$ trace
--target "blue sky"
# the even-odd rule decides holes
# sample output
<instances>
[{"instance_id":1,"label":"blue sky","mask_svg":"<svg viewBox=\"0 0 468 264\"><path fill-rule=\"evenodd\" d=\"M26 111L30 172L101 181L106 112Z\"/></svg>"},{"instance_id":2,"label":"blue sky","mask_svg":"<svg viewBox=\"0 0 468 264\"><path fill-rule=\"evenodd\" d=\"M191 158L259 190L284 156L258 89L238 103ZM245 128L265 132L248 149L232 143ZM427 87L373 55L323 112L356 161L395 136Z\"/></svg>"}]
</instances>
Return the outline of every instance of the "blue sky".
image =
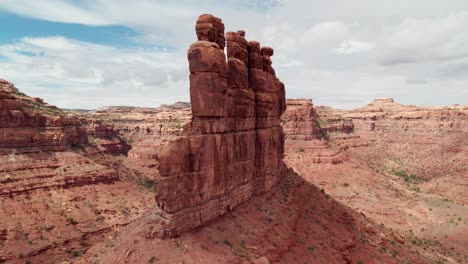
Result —
<instances>
[{"instance_id":1,"label":"blue sky","mask_svg":"<svg viewBox=\"0 0 468 264\"><path fill-rule=\"evenodd\" d=\"M139 44L131 39L140 35L136 31L128 27L120 25L98 26L91 26L78 24L54 22L21 16L16 14L3 11L0 14L0 25L8 25L3 28L0 37L0 44L11 43L25 37L63 36L64 37L99 44L120 46L127 47L135 46Z\"/></svg>"},{"instance_id":2,"label":"blue sky","mask_svg":"<svg viewBox=\"0 0 468 264\"><path fill-rule=\"evenodd\" d=\"M186 53L188 46L195 41L194 24L199 14L212 13L222 18L228 30L246 29L247 38L275 48L273 63L278 75L286 85L288 98L312 98L315 104L346 108L360 107L376 97L393 97L401 103L424 105L468 104L468 5L466 0L411 0L376 1L372 0L345 1L337 0L273 0L239 1L193 0L169 1L143 0L135 1L113 0L2 0L0 7L0 77L9 80L26 93L43 98L49 103L68 108L93 108L109 105L156 106L160 104L189 100L188 72Z\"/></svg>"}]
</instances>

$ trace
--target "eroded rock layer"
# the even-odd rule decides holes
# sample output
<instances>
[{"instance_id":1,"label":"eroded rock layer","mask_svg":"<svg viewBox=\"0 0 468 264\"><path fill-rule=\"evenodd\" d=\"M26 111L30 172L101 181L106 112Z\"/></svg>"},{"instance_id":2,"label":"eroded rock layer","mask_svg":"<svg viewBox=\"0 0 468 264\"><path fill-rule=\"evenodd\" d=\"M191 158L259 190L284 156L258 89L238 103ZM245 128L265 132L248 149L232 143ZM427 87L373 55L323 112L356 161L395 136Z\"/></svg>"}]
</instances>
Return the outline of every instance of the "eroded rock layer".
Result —
<instances>
[{"instance_id":1,"label":"eroded rock layer","mask_svg":"<svg viewBox=\"0 0 468 264\"><path fill-rule=\"evenodd\" d=\"M210 15L201 15L197 21L196 30L199 41L192 44L188 51L188 57L190 68L190 91L192 114L192 121L188 126L185 136L178 136L166 142L161 148L159 155L159 170L160 176L156 196L159 214L164 226L158 235L163 236L175 236L223 214L254 196L268 191L278 182L283 168L284 138L279 119L285 110L285 95L284 86L276 76L271 64L272 48L262 47L256 41L246 42L244 31L229 32L224 37L224 25L220 19ZM227 39L227 62L224 51L225 39Z\"/></svg>"},{"instance_id":2,"label":"eroded rock layer","mask_svg":"<svg viewBox=\"0 0 468 264\"><path fill-rule=\"evenodd\" d=\"M285 163L308 181L316 185L341 202L360 212L376 222L407 234L439 243L443 246L448 254L458 261L464 260L467 253L467 239L459 234L466 233L466 225L460 224L468 215L466 207L468 179L468 107L457 105L445 107L424 107L399 104L389 97L375 100L363 107L352 110L340 110L329 107L315 107L316 115L321 129L334 127L341 128L351 120L354 128L351 133L343 133L347 130L327 130L323 140L311 139L306 141L302 135L314 134L312 130L303 129L303 115L294 115L311 108L308 104L298 105L289 105L283 117L283 121L286 138Z\"/></svg>"},{"instance_id":3,"label":"eroded rock layer","mask_svg":"<svg viewBox=\"0 0 468 264\"><path fill-rule=\"evenodd\" d=\"M71 254L78 256L90 246L103 240L103 236L118 227L129 223L151 207L151 200L155 194L148 188L139 188L136 181L122 181L120 175L129 178L131 174L122 164L129 147L119 136L119 131L113 125L105 124L98 120L91 120L79 117L47 104L41 98L33 98L22 93L11 83L0 79L0 263L58 263L70 258Z\"/></svg>"},{"instance_id":4,"label":"eroded rock layer","mask_svg":"<svg viewBox=\"0 0 468 264\"><path fill-rule=\"evenodd\" d=\"M86 141L86 134L84 130L80 128L80 122L78 118L74 117L65 116L62 111L54 106L47 105L39 98L32 98L23 94L12 84L4 80L0 80L0 154L11 153L13 148L15 153L36 151L41 150L63 150L72 145L77 145Z\"/></svg>"}]
</instances>

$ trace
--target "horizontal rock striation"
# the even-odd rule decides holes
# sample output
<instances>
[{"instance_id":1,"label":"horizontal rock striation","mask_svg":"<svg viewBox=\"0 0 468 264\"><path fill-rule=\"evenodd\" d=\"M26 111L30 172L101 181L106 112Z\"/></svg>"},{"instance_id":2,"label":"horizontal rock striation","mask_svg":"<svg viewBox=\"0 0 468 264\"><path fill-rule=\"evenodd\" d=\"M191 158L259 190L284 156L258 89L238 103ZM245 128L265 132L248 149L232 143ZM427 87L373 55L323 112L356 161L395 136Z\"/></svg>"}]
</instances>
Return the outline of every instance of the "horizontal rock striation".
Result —
<instances>
[{"instance_id":1,"label":"horizontal rock striation","mask_svg":"<svg viewBox=\"0 0 468 264\"><path fill-rule=\"evenodd\" d=\"M0 80L0 248L0 263L30 262L35 263L58 263L70 258L70 251L63 248L78 248L85 250L92 244L104 239L105 234L136 219L142 213L150 208L154 193L148 188L138 188L136 182L120 180L129 176L121 162L129 146L120 138L117 129L100 121L81 118L44 103L42 99L30 97L22 93L9 82Z\"/></svg>"},{"instance_id":2,"label":"horizontal rock striation","mask_svg":"<svg viewBox=\"0 0 468 264\"><path fill-rule=\"evenodd\" d=\"M311 99L287 99L287 107L285 112L282 117L282 125L285 131L286 139L295 140L310 140L324 138L328 132L335 132L348 134L352 132L354 128L354 125L351 119L343 119L342 117L332 116L325 114L321 111L320 114L314 107Z\"/></svg>"},{"instance_id":3,"label":"horizontal rock striation","mask_svg":"<svg viewBox=\"0 0 468 264\"><path fill-rule=\"evenodd\" d=\"M318 138L320 135L320 126L317 120L318 116L313 106L311 99L287 99L287 107L285 112L282 117L282 121L283 127L285 134L286 139L297 140L309 140Z\"/></svg>"},{"instance_id":4,"label":"horizontal rock striation","mask_svg":"<svg viewBox=\"0 0 468 264\"><path fill-rule=\"evenodd\" d=\"M254 196L269 191L278 181L283 170L284 138L280 122L280 118L286 107L284 86L276 76L271 64L272 48L262 47L255 41L247 42L244 31L229 32L224 36L224 25L220 19L210 15L201 15L196 24L196 31L199 41L192 44L188 51L188 57L190 69L190 91L192 115L192 122L188 125L185 136L176 137L163 144L159 153L159 167L160 179L158 183L156 197L159 220L164 227L157 232L160 237L176 236L223 214ZM223 50L227 43L227 60Z\"/></svg>"},{"instance_id":5,"label":"horizontal rock striation","mask_svg":"<svg viewBox=\"0 0 468 264\"><path fill-rule=\"evenodd\" d=\"M61 151L72 145L78 145L86 141L86 133L80 126L81 124L79 119L75 117L66 116L62 111L55 107L43 103L42 99L29 97L23 94L12 84L4 80L0 80L0 154L5 153L10 153L29 152L41 150L52 150Z\"/></svg>"},{"instance_id":6,"label":"horizontal rock striation","mask_svg":"<svg viewBox=\"0 0 468 264\"><path fill-rule=\"evenodd\" d=\"M106 124L100 120L88 120L84 119L83 122L85 124L86 132L88 139L91 143L95 143L102 151L107 154L118 155L126 155L130 149L130 145L119 137L119 130L112 125Z\"/></svg>"},{"instance_id":7,"label":"horizontal rock striation","mask_svg":"<svg viewBox=\"0 0 468 264\"><path fill-rule=\"evenodd\" d=\"M0 79L0 196L13 196L37 190L59 189L103 183L111 183L119 180L117 170L110 166L113 162L105 153L120 155L128 150L128 146L117 137L118 132L111 127L98 122L89 121L64 112L57 108L44 103L42 99L30 97L20 92L13 84Z\"/></svg>"}]
</instances>

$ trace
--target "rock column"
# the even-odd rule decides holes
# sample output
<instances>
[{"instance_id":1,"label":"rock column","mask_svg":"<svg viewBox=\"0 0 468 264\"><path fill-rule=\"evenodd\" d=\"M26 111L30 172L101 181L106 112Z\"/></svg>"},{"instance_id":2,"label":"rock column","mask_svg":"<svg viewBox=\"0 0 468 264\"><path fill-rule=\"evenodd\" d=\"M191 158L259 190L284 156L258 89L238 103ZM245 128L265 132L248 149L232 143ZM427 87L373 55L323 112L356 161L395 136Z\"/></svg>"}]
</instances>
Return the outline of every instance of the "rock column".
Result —
<instances>
[{"instance_id":1,"label":"rock column","mask_svg":"<svg viewBox=\"0 0 468 264\"><path fill-rule=\"evenodd\" d=\"M278 181L283 169L284 138L280 122L280 118L285 109L285 95L284 86L277 78L271 64L272 48L265 47L261 48L259 42L246 42L244 31L229 32L224 36L224 25L220 19L210 15L201 15L197 21L195 29L199 40L191 45L188 52L190 75L190 93L193 118L184 136L175 137L162 146L159 155L159 168L160 176L156 196L157 205L156 214L161 225L159 237L176 236L223 214L254 196L269 191ZM227 60L223 50L227 42Z\"/></svg>"}]
</instances>

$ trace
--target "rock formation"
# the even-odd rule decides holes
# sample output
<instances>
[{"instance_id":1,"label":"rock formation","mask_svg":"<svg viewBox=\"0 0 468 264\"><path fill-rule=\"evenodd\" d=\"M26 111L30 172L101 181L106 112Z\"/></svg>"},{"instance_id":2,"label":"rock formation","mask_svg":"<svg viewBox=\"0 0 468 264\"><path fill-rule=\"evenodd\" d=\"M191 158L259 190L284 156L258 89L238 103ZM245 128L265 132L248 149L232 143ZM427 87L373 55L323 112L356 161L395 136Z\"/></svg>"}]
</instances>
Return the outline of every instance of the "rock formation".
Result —
<instances>
[{"instance_id":1,"label":"rock formation","mask_svg":"<svg viewBox=\"0 0 468 264\"><path fill-rule=\"evenodd\" d=\"M306 140L319 139L325 137L328 132L336 132L349 134L353 131L354 125L351 119L344 119L340 116L336 116L327 115L322 112L319 114L314 107L311 99L287 99L287 107L285 112L282 117L282 125L285 132L286 139L297 140Z\"/></svg>"},{"instance_id":2,"label":"rock formation","mask_svg":"<svg viewBox=\"0 0 468 264\"><path fill-rule=\"evenodd\" d=\"M320 137L320 127L317 118L318 118L311 99L287 99L287 108L285 112L282 117L282 123L285 134L286 139L297 139L308 140Z\"/></svg>"},{"instance_id":3,"label":"rock formation","mask_svg":"<svg viewBox=\"0 0 468 264\"><path fill-rule=\"evenodd\" d=\"M130 145L123 140L119 136L119 130L112 125L107 124L100 120L91 120L83 119L81 123L85 124L86 132L89 141L96 144L104 153L116 155L126 155L130 149Z\"/></svg>"},{"instance_id":4,"label":"rock formation","mask_svg":"<svg viewBox=\"0 0 468 264\"><path fill-rule=\"evenodd\" d=\"M63 150L72 145L77 145L86 141L86 133L80 126L79 118L66 116L62 111L55 107L46 104L39 98L32 98L23 94L12 84L4 80L0 80L0 153L9 153L14 148L14 153L23 152L28 152L38 150Z\"/></svg>"},{"instance_id":5,"label":"rock formation","mask_svg":"<svg viewBox=\"0 0 468 264\"><path fill-rule=\"evenodd\" d=\"M449 230L445 227L453 222L453 215L468 216L466 205L468 198L466 190L468 175L468 107L457 105L446 107L423 107L399 104L391 98L382 98L371 101L367 106L352 110L340 110L329 107L315 107L321 127L330 127L351 118L354 129L350 134L329 130L329 145L317 139L303 140L300 135L308 134L297 128L306 127L293 113L300 112L289 106L283 117L286 139L285 163L310 182L318 186L341 202L361 212L377 223L381 223L388 227L413 234L425 239L434 239L450 249L451 255L455 252L466 255L466 238L460 236L466 228L453 224ZM303 109L311 108L307 106L297 106ZM443 203L435 202L432 198Z\"/></svg>"},{"instance_id":6,"label":"rock formation","mask_svg":"<svg viewBox=\"0 0 468 264\"><path fill-rule=\"evenodd\" d=\"M111 231L113 227L127 224L149 209L154 195L150 188L138 188L136 182L121 181L121 175L126 176L121 162L128 147L118 135L118 130L97 120L89 120L63 111L47 104L41 99L28 96L22 93L11 83L0 79L0 250L0 263L17 263L30 262L34 263L61 262L70 257L63 247L86 248L91 243L102 240L102 235Z\"/></svg>"},{"instance_id":7,"label":"rock formation","mask_svg":"<svg viewBox=\"0 0 468 264\"><path fill-rule=\"evenodd\" d=\"M201 15L196 24L196 32L199 40L191 45L188 51L188 57L190 69L190 91L192 114L193 116L185 135L174 138L163 145L159 154L159 167L160 179L158 183L156 197L158 214L163 226L158 236L176 236L223 214L254 196L268 191L278 182L283 168L284 138L279 119L285 110L285 93L284 86L276 76L271 64L272 48L262 46L256 41L246 42L244 31L229 32L224 37L224 25L220 19L211 15ZM227 62L223 48L227 38Z\"/></svg>"}]
</instances>

